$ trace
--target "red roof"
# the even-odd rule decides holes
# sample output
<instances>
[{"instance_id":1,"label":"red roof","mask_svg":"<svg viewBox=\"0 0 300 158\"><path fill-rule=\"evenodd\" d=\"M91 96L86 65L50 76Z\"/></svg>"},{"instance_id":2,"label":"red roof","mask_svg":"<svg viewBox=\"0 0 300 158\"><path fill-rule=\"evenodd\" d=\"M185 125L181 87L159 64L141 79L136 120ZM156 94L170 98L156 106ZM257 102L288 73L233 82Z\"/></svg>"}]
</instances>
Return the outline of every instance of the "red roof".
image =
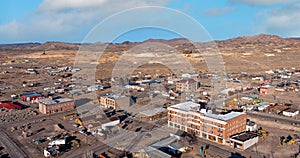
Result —
<instances>
[{"instance_id":1,"label":"red roof","mask_svg":"<svg viewBox=\"0 0 300 158\"><path fill-rule=\"evenodd\" d=\"M13 109L21 109L21 106L15 104L11 102L1 102L0 100L0 108Z\"/></svg>"}]
</instances>

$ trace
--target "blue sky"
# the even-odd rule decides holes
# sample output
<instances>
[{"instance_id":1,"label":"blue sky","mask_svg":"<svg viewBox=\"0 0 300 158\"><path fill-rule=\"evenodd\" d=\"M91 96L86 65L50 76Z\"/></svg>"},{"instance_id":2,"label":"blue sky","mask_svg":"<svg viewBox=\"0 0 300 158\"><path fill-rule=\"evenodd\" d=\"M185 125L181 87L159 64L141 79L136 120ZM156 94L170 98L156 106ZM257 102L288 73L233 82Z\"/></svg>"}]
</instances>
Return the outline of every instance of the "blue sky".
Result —
<instances>
[{"instance_id":1,"label":"blue sky","mask_svg":"<svg viewBox=\"0 0 300 158\"><path fill-rule=\"evenodd\" d=\"M203 26L212 39L219 40L242 36L258 35L262 33L278 35L284 37L300 37L300 5L299 0L212 0L208 1L190 0L122 0L28 0L24 1L20 0L2 0L0 3L0 11L1 15L0 22L0 43L40 42L52 41L75 42L82 42L93 28L100 27L99 23L105 19L110 21L110 16L130 8L146 6L157 6L170 8L191 17ZM196 26L180 25L179 23L185 20L175 18L166 14L164 15L160 13L155 14L151 13L143 16L128 15L121 18L118 24L115 24L99 34L95 40L103 42L112 42L100 37L109 36L109 33L116 31L124 25L151 21L154 23L165 23L162 25L176 25L180 29L196 31L190 28ZM155 38L166 39L182 37L179 32L173 30L154 28L140 28L129 31L114 38L113 42L132 41L142 41L149 38Z\"/></svg>"}]
</instances>

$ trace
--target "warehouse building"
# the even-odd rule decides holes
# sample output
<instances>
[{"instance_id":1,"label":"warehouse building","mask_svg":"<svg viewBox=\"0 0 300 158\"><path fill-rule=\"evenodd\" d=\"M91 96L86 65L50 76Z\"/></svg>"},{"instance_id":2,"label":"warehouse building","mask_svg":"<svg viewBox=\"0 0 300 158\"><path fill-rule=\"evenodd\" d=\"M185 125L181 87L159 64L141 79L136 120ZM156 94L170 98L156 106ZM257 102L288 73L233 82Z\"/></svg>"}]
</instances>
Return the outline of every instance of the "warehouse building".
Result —
<instances>
[{"instance_id":1,"label":"warehouse building","mask_svg":"<svg viewBox=\"0 0 300 158\"><path fill-rule=\"evenodd\" d=\"M21 96L22 100L23 101L32 101L37 99L41 97L41 95L40 94L36 94L32 93L33 94L24 94Z\"/></svg>"},{"instance_id":2,"label":"warehouse building","mask_svg":"<svg viewBox=\"0 0 300 158\"><path fill-rule=\"evenodd\" d=\"M0 108L11 109L16 109L20 110L21 108L22 107L12 102L6 101L1 101L0 99Z\"/></svg>"},{"instance_id":3,"label":"warehouse building","mask_svg":"<svg viewBox=\"0 0 300 158\"><path fill-rule=\"evenodd\" d=\"M39 103L39 111L44 114L51 114L55 113L60 112L71 110L75 108L75 104L73 99L65 98L58 98L60 99L51 100L40 102Z\"/></svg>"}]
</instances>

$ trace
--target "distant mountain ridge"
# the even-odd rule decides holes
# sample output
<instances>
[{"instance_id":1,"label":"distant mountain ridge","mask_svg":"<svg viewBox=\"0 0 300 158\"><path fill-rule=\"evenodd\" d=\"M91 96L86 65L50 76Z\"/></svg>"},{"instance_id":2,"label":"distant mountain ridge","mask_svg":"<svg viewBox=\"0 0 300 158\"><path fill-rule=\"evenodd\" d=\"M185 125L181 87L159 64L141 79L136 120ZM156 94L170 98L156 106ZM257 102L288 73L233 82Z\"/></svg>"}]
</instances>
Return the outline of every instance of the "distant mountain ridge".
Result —
<instances>
[{"instance_id":1,"label":"distant mountain ridge","mask_svg":"<svg viewBox=\"0 0 300 158\"><path fill-rule=\"evenodd\" d=\"M44 43L31 42L27 43L5 44L0 44L0 51L37 51L58 50L78 50L81 44L76 43L56 42L46 42ZM260 35L250 36L245 36L233 38L225 40L217 40L214 42L219 43L236 43L240 44L259 43L263 44L274 43L300 42L300 38L284 38L274 35L262 34L258 34ZM134 42L126 41L122 43L116 43L115 45L127 45L132 44L136 45L142 43L151 42L155 42L174 45L179 44L181 44L190 43L188 39L182 38L176 38L168 40L160 39L149 39L142 42ZM83 43L86 44L91 45L95 45L100 43L102 42L97 42L95 43ZM114 45L114 43L109 44Z\"/></svg>"}]
</instances>

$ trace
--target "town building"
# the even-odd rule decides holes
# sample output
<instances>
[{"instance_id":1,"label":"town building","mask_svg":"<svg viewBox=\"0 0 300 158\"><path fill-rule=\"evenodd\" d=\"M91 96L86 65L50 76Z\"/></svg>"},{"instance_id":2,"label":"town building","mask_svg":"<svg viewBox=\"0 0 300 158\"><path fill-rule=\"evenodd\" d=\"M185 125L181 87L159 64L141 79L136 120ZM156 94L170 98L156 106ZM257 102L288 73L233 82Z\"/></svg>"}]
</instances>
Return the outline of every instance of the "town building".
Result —
<instances>
[{"instance_id":1,"label":"town building","mask_svg":"<svg viewBox=\"0 0 300 158\"><path fill-rule=\"evenodd\" d=\"M11 109L21 109L21 106L17 105L12 102L8 101L1 101L0 99L0 108Z\"/></svg>"},{"instance_id":2,"label":"town building","mask_svg":"<svg viewBox=\"0 0 300 158\"><path fill-rule=\"evenodd\" d=\"M44 114L51 114L55 113L60 112L71 110L75 108L75 103L73 99L65 98L61 98L59 99L51 100L39 102L39 111Z\"/></svg>"},{"instance_id":3,"label":"town building","mask_svg":"<svg viewBox=\"0 0 300 158\"><path fill-rule=\"evenodd\" d=\"M255 132L242 132L244 133L239 133L235 135L230 138L231 143L230 146L236 149L243 150L245 150L254 145L257 143L258 143L259 138L259 134Z\"/></svg>"},{"instance_id":4,"label":"town building","mask_svg":"<svg viewBox=\"0 0 300 158\"><path fill-rule=\"evenodd\" d=\"M255 122L248 120L247 119L246 127L246 131L253 131L257 130L257 124Z\"/></svg>"},{"instance_id":5,"label":"town building","mask_svg":"<svg viewBox=\"0 0 300 158\"><path fill-rule=\"evenodd\" d=\"M152 144L143 148L143 149L138 152L134 153L133 154L134 157L151 158L168 158L181 157L181 152L178 150L172 147L172 144L176 143L179 139L177 136L169 136L156 141Z\"/></svg>"},{"instance_id":6,"label":"town building","mask_svg":"<svg viewBox=\"0 0 300 158\"><path fill-rule=\"evenodd\" d=\"M188 73L183 73L182 76L184 78L198 78L199 74L196 72L190 72Z\"/></svg>"},{"instance_id":7,"label":"town building","mask_svg":"<svg viewBox=\"0 0 300 158\"><path fill-rule=\"evenodd\" d=\"M289 108L285 110L284 110L282 114L285 116L292 117L293 117L299 114L299 110Z\"/></svg>"},{"instance_id":8,"label":"town building","mask_svg":"<svg viewBox=\"0 0 300 158\"><path fill-rule=\"evenodd\" d=\"M105 130L110 127L116 126L116 125L120 124L120 119L117 117L111 117L113 118L108 118L110 119L105 121L107 122L103 122L102 125L102 129Z\"/></svg>"},{"instance_id":9,"label":"town building","mask_svg":"<svg viewBox=\"0 0 300 158\"><path fill-rule=\"evenodd\" d=\"M165 108L153 108L155 109L151 109L144 111L140 112L140 117L142 118L146 118L151 121L162 118L163 117L167 116L167 109Z\"/></svg>"},{"instance_id":10,"label":"town building","mask_svg":"<svg viewBox=\"0 0 300 158\"><path fill-rule=\"evenodd\" d=\"M230 88L232 92L233 91L245 91L249 89L252 89L252 84L250 83L248 83L242 80L236 80L232 81L226 82L226 88Z\"/></svg>"},{"instance_id":11,"label":"town building","mask_svg":"<svg viewBox=\"0 0 300 158\"><path fill-rule=\"evenodd\" d=\"M36 100L36 99L41 97L41 95L40 94L36 94L32 93L33 94L23 94L21 97L23 102L24 101L31 101Z\"/></svg>"},{"instance_id":12,"label":"town building","mask_svg":"<svg viewBox=\"0 0 300 158\"><path fill-rule=\"evenodd\" d=\"M270 94L274 93L275 89L274 87L267 85L263 85L265 86L261 86L259 92L260 90L260 94L265 95L266 94Z\"/></svg>"},{"instance_id":13,"label":"town building","mask_svg":"<svg viewBox=\"0 0 300 158\"><path fill-rule=\"evenodd\" d=\"M108 95L110 96L101 96L99 100L101 105L105 108L109 108L116 109L121 106L124 105L122 106L127 106L131 105L132 101L130 97L124 96L112 95ZM122 105L119 105L120 104Z\"/></svg>"},{"instance_id":14,"label":"town building","mask_svg":"<svg viewBox=\"0 0 300 158\"><path fill-rule=\"evenodd\" d=\"M177 82L176 85L176 91L183 92L194 92L198 89L198 85L197 81L193 80L195 79L185 78L187 79L183 79Z\"/></svg>"},{"instance_id":15,"label":"town building","mask_svg":"<svg viewBox=\"0 0 300 158\"><path fill-rule=\"evenodd\" d=\"M258 104L260 105L256 108L260 111L263 111L267 109L271 104L263 102L262 102Z\"/></svg>"},{"instance_id":16,"label":"town building","mask_svg":"<svg viewBox=\"0 0 300 158\"><path fill-rule=\"evenodd\" d=\"M146 93L142 93L144 94L140 94L134 97L135 99L135 103L140 104L146 104L151 101L150 95Z\"/></svg>"},{"instance_id":17,"label":"town building","mask_svg":"<svg viewBox=\"0 0 300 158\"><path fill-rule=\"evenodd\" d=\"M205 109L200 109L200 105L192 102L185 102L168 107L168 127L170 127L185 131L194 134L199 137L212 141L223 144L230 145L230 136L239 133L246 131L246 124L247 114L240 112L232 112L225 114L213 114L212 112Z\"/></svg>"}]
</instances>

